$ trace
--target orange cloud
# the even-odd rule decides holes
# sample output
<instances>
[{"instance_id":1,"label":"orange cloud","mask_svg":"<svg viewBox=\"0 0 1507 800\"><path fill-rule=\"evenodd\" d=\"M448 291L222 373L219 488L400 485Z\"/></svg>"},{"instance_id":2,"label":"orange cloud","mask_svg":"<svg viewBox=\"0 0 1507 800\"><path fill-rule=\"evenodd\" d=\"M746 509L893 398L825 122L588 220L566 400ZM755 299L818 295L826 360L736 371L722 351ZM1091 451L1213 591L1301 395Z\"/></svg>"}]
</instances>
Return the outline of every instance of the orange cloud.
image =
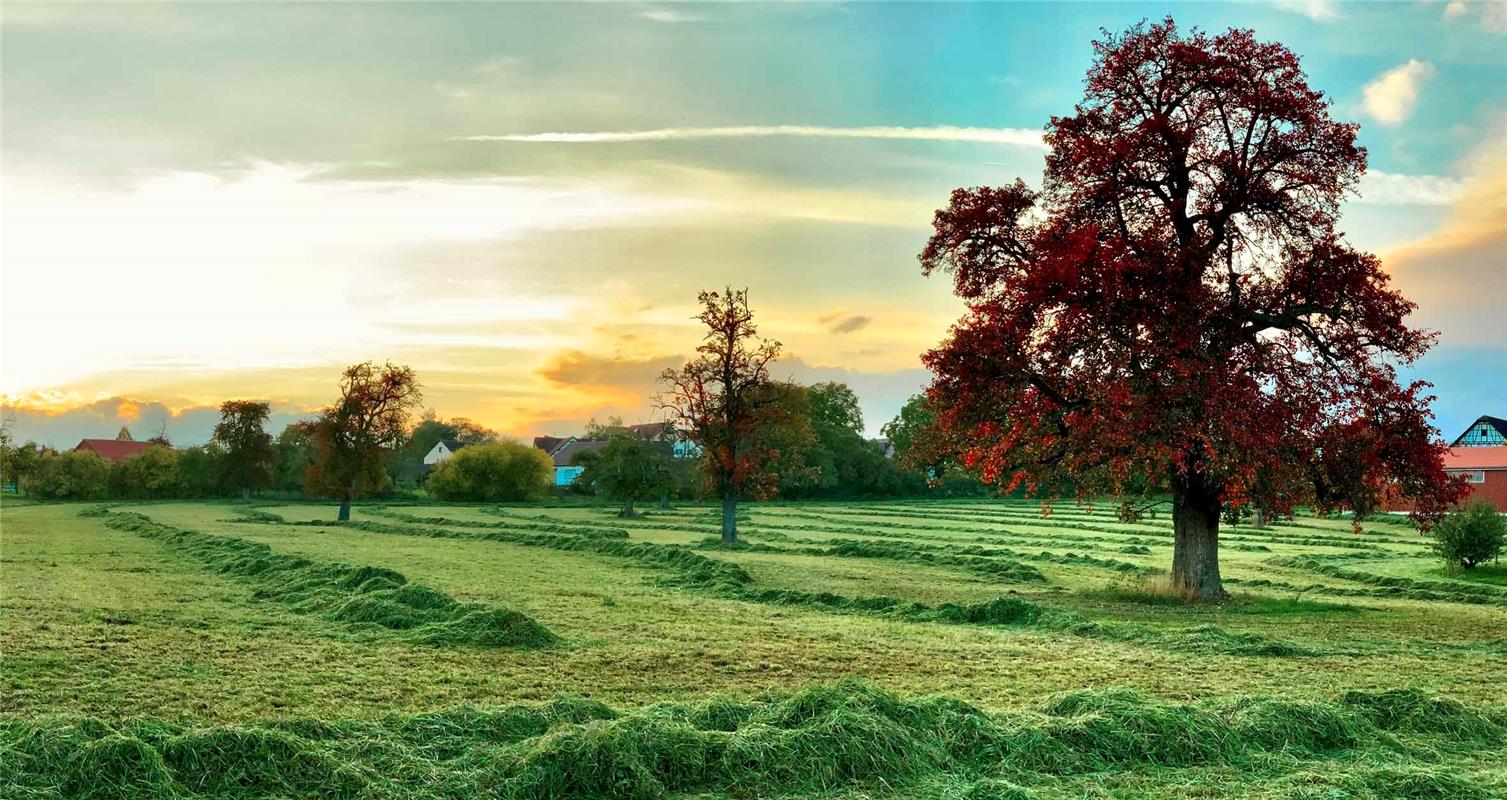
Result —
<instances>
[{"instance_id":1,"label":"orange cloud","mask_svg":"<svg viewBox=\"0 0 1507 800\"><path fill-rule=\"evenodd\" d=\"M1495 130L1489 143L1472 160L1460 194L1439 232L1383 254L1384 263L1403 293L1419 305L1414 322L1442 332L1442 342L1451 345L1501 345L1507 341L1507 237L1507 134L1507 128Z\"/></svg>"}]
</instances>

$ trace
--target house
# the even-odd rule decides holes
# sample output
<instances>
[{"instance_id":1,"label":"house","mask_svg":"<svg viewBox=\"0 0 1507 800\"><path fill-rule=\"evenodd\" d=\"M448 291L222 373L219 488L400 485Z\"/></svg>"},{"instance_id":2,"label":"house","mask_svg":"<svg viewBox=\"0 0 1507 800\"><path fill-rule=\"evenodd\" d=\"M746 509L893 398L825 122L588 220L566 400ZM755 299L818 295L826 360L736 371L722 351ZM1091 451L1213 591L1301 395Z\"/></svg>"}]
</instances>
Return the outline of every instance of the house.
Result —
<instances>
[{"instance_id":1,"label":"house","mask_svg":"<svg viewBox=\"0 0 1507 800\"><path fill-rule=\"evenodd\" d=\"M1470 490L1464 501L1482 499L1491 502L1498 512L1507 512L1507 446L1467 446L1455 447L1447 451L1444 460L1446 472L1452 475L1464 475Z\"/></svg>"},{"instance_id":2,"label":"house","mask_svg":"<svg viewBox=\"0 0 1507 800\"><path fill-rule=\"evenodd\" d=\"M157 445L153 442L137 442L128 438L106 439L97 439L87 438L82 440L73 450L78 451L90 451L109 461L117 463L124 461L128 457L143 452ZM123 428L121 433L129 435Z\"/></svg>"},{"instance_id":3,"label":"house","mask_svg":"<svg viewBox=\"0 0 1507 800\"><path fill-rule=\"evenodd\" d=\"M1452 442L1451 448L1470 447L1495 447L1507 445L1507 419L1490 416L1481 416L1474 422Z\"/></svg>"},{"instance_id":4,"label":"house","mask_svg":"<svg viewBox=\"0 0 1507 800\"><path fill-rule=\"evenodd\" d=\"M422 463L429 469L449 459L457 451L467 445L454 440L441 439L423 456Z\"/></svg>"},{"instance_id":5,"label":"house","mask_svg":"<svg viewBox=\"0 0 1507 800\"><path fill-rule=\"evenodd\" d=\"M629 435L641 441L659 443L669 445L669 453L674 458L692 458L700 456L701 450L695 443L680 435L671 422L655 422L628 426Z\"/></svg>"}]
</instances>

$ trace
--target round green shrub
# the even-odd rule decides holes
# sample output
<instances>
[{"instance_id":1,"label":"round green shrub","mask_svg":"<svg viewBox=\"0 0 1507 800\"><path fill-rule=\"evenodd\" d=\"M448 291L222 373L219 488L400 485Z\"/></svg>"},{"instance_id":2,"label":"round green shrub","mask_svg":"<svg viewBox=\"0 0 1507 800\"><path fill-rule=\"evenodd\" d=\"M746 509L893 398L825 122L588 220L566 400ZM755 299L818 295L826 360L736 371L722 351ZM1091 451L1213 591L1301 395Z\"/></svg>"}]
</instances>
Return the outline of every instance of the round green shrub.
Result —
<instances>
[{"instance_id":1,"label":"round green shrub","mask_svg":"<svg viewBox=\"0 0 1507 800\"><path fill-rule=\"evenodd\" d=\"M1499 557L1507 540L1507 522L1486 500L1474 500L1447 515L1435 525L1433 532L1435 539L1434 549L1447 563L1459 565L1465 569L1472 569L1479 564Z\"/></svg>"}]
</instances>

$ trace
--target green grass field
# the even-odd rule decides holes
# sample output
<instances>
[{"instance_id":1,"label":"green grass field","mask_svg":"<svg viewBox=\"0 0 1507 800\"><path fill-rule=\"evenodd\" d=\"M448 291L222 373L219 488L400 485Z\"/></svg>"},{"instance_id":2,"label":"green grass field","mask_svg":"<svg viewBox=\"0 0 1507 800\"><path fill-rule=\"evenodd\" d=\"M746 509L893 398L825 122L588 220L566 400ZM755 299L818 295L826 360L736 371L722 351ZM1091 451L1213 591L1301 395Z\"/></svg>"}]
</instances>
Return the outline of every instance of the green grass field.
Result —
<instances>
[{"instance_id":1,"label":"green grass field","mask_svg":"<svg viewBox=\"0 0 1507 800\"><path fill-rule=\"evenodd\" d=\"M0 797L1041 798L1106 797L1370 798L1507 796L1507 586L1502 570L1449 575L1410 526L1382 521L1353 534L1348 521L1303 517L1262 529L1224 528L1222 558L1231 604L1192 606L1155 589L1172 556L1167 519L1121 525L1108 510L1060 504L1045 518L1036 503L939 502L748 505L742 548L720 547L712 508L685 506L624 522L601 508L358 506L352 525L334 526L332 506L187 503L100 506L7 504L0 541L0 676Z\"/></svg>"}]
</instances>

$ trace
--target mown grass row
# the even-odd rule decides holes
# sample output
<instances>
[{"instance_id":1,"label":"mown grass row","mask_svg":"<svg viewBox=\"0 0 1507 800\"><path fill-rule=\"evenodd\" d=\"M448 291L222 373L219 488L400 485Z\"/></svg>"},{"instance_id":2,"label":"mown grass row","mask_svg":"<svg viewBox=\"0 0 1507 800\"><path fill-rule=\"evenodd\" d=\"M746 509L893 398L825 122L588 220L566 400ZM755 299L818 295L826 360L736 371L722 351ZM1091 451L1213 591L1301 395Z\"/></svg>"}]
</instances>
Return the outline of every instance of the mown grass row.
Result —
<instances>
[{"instance_id":1,"label":"mown grass row","mask_svg":"<svg viewBox=\"0 0 1507 800\"><path fill-rule=\"evenodd\" d=\"M527 533L503 530L454 530L447 528L362 521L343 523L338 527L382 534L487 540L574 552L586 552L625 559L645 567L667 571L669 575L658 580L661 585L704 592L728 600L798 607L830 613L872 615L908 621L1024 628L1081 637L1189 652L1200 655L1217 654L1251 656L1296 657L1320 655L1320 650L1257 634L1227 631L1212 625L1181 629L1092 620L1070 611L1044 606L1012 595L970 604L945 603L934 605L887 596L848 597L832 593L756 586L748 572L732 562L707 557L686 546L625 541L621 539Z\"/></svg>"},{"instance_id":2,"label":"mown grass row","mask_svg":"<svg viewBox=\"0 0 1507 800\"><path fill-rule=\"evenodd\" d=\"M1143 523L1126 523L1100 524L1042 517L1039 512L1033 517L1026 511L1018 512L984 508L969 511L967 515L931 510L894 509L883 506L852 506L839 509L823 509L822 514L841 516L864 516L883 515L928 520L994 524L1020 523L1034 526L1112 534L1171 538L1171 526L1153 526ZM1221 538L1228 541L1334 547L1348 549L1376 549L1375 543L1351 536L1302 534L1288 534L1271 529L1256 530L1242 527L1239 533L1226 532Z\"/></svg>"},{"instance_id":3,"label":"mown grass row","mask_svg":"<svg viewBox=\"0 0 1507 800\"><path fill-rule=\"evenodd\" d=\"M266 545L233 537L212 535L161 524L141 514L97 509L84 514L101 517L105 526L159 541L176 552L193 558L214 571L255 584L254 598L281 603L302 614L315 614L329 620L399 632L411 641L438 646L467 646L534 649L556 645L558 637L538 622L515 610L480 604L461 603L439 590L410 582L398 571L372 566L355 566L275 553Z\"/></svg>"},{"instance_id":4,"label":"mown grass row","mask_svg":"<svg viewBox=\"0 0 1507 800\"><path fill-rule=\"evenodd\" d=\"M1060 786L1065 779L1087 786L1130 772L1209 766L1294 787L1314 782L1315 773L1364 792L1347 797L1431 797L1481 800L1498 795L1501 777L1479 776L1449 763L1502 753L1507 710L1479 708L1409 690L1345 694L1331 700L1240 699L1212 704L1165 703L1128 690L1087 690L1058 695L1033 708L993 713L948 697L906 699L862 682L846 681L746 699L719 696L694 704L664 703L624 712L590 700L566 697L545 705L398 714L370 721L296 718L232 726L195 727L149 718L113 725L91 717L0 718L0 793L12 798L252 798L273 797L560 800L648 800L689 793L742 797L823 797L865 791L888 797L1032 798L1038 786Z\"/></svg>"},{"instance_id":5,"label":"mown grass row","mask_svg":"<svg viewBox=\"0 0 1507 800\"><path fill-rule=\"evenodd\" d=\"M1308 555L1267 559L1268 564L1307 571L1388 590L1388 596L1394 596L1479 604L1507 605L1507 587L1442 580L1431 580L1378 574L1346 566L1328 559Z\"/></svg>"}]
</instances>

